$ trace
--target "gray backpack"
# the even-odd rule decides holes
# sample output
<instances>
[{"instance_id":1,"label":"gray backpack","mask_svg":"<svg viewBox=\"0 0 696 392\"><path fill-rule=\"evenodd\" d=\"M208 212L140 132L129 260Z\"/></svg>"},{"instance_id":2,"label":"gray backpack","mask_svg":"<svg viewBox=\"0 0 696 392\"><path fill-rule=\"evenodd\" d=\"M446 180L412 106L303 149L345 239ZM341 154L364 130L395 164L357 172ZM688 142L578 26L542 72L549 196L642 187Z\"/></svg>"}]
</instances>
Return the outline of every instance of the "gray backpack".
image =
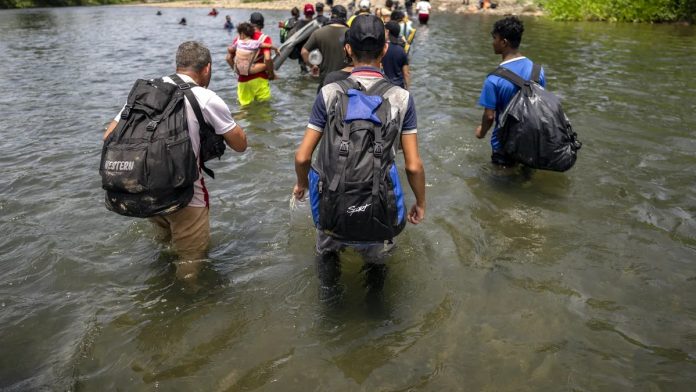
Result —
<instances>
[{"instance_id":1,"label":"gray backpack","mask_svg":"<svg viewBox=\"0 0 696 392\"><path fill-rule=\"evenodd\" d=\"M315 225L326 234L343 241L370 242L390 240L401 232L405 225L406 217L402 190L396 165L394 161L395 145L400 135L401 124L399 115L392 117L390 102L383 97L390 88L397 88L384 79L380 80L367 91L357 82L349 78L336 83L341 87L336 100L327 107L328 119L315 161L309 175L310 202ZM351 119L347 116L362 110L353 110L354 103L366 97L368 102L380 102L374 111L362 111L363 115Z\"/></svg>"}]
</instances>

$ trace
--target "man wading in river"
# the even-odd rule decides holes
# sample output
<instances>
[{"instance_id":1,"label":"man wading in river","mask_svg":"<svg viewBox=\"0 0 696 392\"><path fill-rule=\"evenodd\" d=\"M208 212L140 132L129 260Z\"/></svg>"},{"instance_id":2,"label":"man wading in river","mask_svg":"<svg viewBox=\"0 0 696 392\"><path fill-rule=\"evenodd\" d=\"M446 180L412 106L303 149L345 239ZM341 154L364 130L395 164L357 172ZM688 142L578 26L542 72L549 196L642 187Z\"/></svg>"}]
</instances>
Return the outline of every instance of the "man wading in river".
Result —
<instances>
[{"instance_id":1,"label":"man wading in river","mask_svg":"<svg viewBox=\"0 0 696 392\"><path fill-rule=\"evenodd\" d=\"M495 75L489 75L485 81L480 95L479 104L485 108L480 125L475 130L476 137L480 139L484 138L495 120L495 127L491 136L492 162L497 165L504 167L513 166L516 162L503 152L503 146L498 137L499 124L500 117L519 88L506 79ZM502 56L501 66L513 72L525 80L529 80L532 74L533 63L518 51L524 29L522 22L517 17L511 16L497 21L492 29L493 47L494 53ZM542 67L540 75L540 85L545 87L544 71Z\"/></svg>"},{"instance_id":2,"label":"man wading in river","mask_svg":"<svg viewBox=\"0 0 696 392\"><path fill-rule=\"evenodd\" d=\"M377 294L381 292L386 269L384 262L394 244L393 239L404 228L406 220L413 224L419 224L425 217L425 175L418 149L416 113L414 102L409 92L388 82L380 71L380 63L387 50L384 23L374 15L361 15L356 17L346 35L348 52L355 65L349 78L324 86L317 95L306 131L295 157L297 181L293 191L294 198L302 200L309 191L312 213L317 230L316 248L320 256L318 263L322 299L327 300L336 297L340 272L338 253L346 248L352 248L364 256L368 293ZM407 178L417 201L408 212L405 208L403 194L394 158L398 139L403 150ZM319 144L316 160L310 169L311 157Z\"/></svg>"},{"instance_id":3,"label":"man wading in river","mask_svg":"<svg viewBox=\"0 0 696 392\"><path fill-rule=\"evenodd\" d=\"M171 213L149 217L158 232L158 236L163 240L170 241L178 254L180 261L176 262L176 274L178 278L191 282L195 281L203 261L207 256L210 232L209 223L209 197L201 172L201 142L199 122L189 100L185 98L184 114L188 127L188 134L195 158L193 184L193 196L186 206ZM221 135L227 145L237 152L245 151L247 144L245 132L233 119L229 109L221 98L214 92L207 89L212 75L211 56L208 48L197 42L190 41L180 44L176 54L176 75L181 80L177 83L171 79L175 76L162 78L164 82L187 87L195 99L205 122L217 135ZM122 122L128 128L128 112L122 117L127 105L109 125L104 135L105 143L118 124ZM109 167L115 164L103 165L104 170L125 170L129 168L118 162L119 167ZM154 134L156 128L169 126L169 124L155 124ZM173 162L173 166L181 165L181 162ZM118 136L123 126L114 135ZM137 108L127 110L133 113ZM148 203L145 199L140 203Z\"/></svg>"}]
</instances>

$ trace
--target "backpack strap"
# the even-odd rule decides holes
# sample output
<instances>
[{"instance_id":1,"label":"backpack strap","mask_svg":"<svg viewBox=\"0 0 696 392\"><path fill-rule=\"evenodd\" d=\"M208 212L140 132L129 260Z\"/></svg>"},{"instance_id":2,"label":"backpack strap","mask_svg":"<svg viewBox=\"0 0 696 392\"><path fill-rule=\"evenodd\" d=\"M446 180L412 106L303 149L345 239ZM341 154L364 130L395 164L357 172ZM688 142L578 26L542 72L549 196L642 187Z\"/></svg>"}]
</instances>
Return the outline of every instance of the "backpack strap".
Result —
<instances>
[{"instance_id":1,"label":"backpack strap","mask_svg":"<svg viewBox=\"0 0 696 392\"><path fill-rule=\"evenodd\" d=\"M337 160L337 164L335 173L329 185L329 190L333 192L337 190L340 180L345 177L345 165L349 151L350 131L350 126L342 120L340 121L341 127L341 142L339 146L339 154ZM349 78L336 82L341 89L343 94L347 94L347 91L352 88L360 87L360 85L355 81ZM342 109L342 115L345 116L345 106Z\"/></svg>"},{"instance_id":2,"label":"backpack strap","mask_svg":"<svg viewBox=\"0 0 696 392\"><path fill-rule=\"evenodd\" d=\"M530 80L535 82L538 84L540 83L541 65L534 63L533 65L532 72Z\"/></svg>"},{"instance_id":3,"label":"backpack strap","mask_svg":"<svg viewBox=\"0 0 696 392\"><path fill-rule=\"evenodd\" d=\"M373 127L374 133L373 158L373 182L372 195L376 197L379 193L379 189L381 166L381 162L385 152L384 151L382 141L382 127ZM380 79L367 91L366 95L380 96L384 99L385 93L395 86L385 79ZM382 124L383 126L387 124Z\"/></svg>"},{"instance_id":4,"label":"backpack strap","mask_svg":"<svg viewBox=\"0 0 696 392\"><path fill-rule=\"evenodd\" d=\"M507 80L514 84L521 89L525 87L528 82L518 75L505 67L500 66L493 71L488 75L493 75L498 76Z\"/></svg>"},{"instance_id":5,"label":"backpack strap","mask_svg":"<svg viewBox=\"0 0 696 392\"><path fill-rule=\"evenodd\" d=\"M199 144L202 146L200 135L204 132L210 132L210 126L205 121L202 111L196 98L191 89L194 86L198 86L194 83L185 83L176 73L169 76L183 92L195 114L199 125ZM203 161L199 159L199 163L202 170L214 180L214 172L210 169L206 167ZM200 150L199 152L199 158L200 158Z\"/></svg>"}]
</instances>

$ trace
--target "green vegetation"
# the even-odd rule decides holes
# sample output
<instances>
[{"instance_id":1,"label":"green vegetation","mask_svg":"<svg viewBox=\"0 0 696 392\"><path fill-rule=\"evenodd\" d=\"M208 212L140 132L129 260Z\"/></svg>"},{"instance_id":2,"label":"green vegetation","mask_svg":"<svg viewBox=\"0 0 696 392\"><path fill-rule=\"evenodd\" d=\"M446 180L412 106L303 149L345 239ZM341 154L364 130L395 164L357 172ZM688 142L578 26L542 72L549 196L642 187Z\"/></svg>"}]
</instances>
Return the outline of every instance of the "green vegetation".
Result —
<instances>
[{"instance_id":1,"label":"green vegetation","mask_svg":"<svg viewBox=\"0 0 696 392\"><path fill-rule=\"evenodd\" d=\"M15 8L49 7L73 6L94 5L117 4L121 4L134 2L134 0L0 0L0 9Z\"/></svg>"},{"instance_id":2,"label":"green vegetation","mask_svg":"<svg viewBox=\"0 0 696 392\"><path fill-rule=\"evenodd\" d=\"M635 22L665 22L686 21L693 22L696 18L696 1L692 0L538 0L539 5L548 12L552 18L562 20L589 20Z\"/></svg>"}]
</instances>

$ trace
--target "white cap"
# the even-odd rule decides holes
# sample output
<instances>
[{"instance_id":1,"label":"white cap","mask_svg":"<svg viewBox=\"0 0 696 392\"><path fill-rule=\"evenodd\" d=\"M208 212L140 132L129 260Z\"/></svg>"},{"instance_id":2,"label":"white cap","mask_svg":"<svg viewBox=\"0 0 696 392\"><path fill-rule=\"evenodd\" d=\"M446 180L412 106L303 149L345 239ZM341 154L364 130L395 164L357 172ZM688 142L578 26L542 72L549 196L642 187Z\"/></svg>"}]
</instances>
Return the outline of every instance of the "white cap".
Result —
<instances>
[{"instance_id":1,"label":"white cap","mask_svg":"<svg viewBox=\"0 0 696 392\"><path fill-rule=\"evenodd\" d=\"M369 10L370 6L371 6L370 1L371 0L360 0L359 5L359 9L363 10L361 9Z\"/></svg>"}]
</instances>

